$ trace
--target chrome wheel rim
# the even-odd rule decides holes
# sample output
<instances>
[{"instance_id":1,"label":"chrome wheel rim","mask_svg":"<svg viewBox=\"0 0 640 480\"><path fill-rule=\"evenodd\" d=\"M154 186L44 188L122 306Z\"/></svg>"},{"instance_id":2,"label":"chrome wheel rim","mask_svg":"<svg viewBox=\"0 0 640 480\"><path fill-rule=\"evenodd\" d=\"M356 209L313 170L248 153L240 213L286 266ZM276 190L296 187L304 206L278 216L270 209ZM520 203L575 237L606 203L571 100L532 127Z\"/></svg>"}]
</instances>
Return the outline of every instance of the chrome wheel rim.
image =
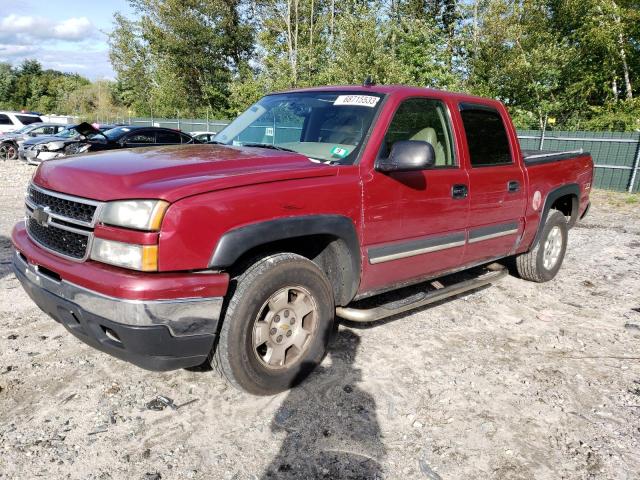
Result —
<instances>
[{"instance_id":1,"label":"chrome wheel rim","mask_svg":"<svg viewBox=\"0 0 640 480\"><path fill-rule=\"evenodd\" d=\"M546 270L551 270L557 263L559 259L563 241L560 227L554 226L547 237L543 249L543 265Z\"/></svg>"},{"instance_id":2,"label":"chrome wheel rim","mask_svg":"<svg viewBox=\"0 0 640 480\"><path fill-rule=\"evenodd\" d=\"M262 305L254 322L252 336L252 344L254 353L261 364L270 369L283 369L288 368L302 358L309 347L317 328L318 320L318 308L315 300L308 290L300 286L288 286L277 291Z\"/></svg>"}]
</instances>

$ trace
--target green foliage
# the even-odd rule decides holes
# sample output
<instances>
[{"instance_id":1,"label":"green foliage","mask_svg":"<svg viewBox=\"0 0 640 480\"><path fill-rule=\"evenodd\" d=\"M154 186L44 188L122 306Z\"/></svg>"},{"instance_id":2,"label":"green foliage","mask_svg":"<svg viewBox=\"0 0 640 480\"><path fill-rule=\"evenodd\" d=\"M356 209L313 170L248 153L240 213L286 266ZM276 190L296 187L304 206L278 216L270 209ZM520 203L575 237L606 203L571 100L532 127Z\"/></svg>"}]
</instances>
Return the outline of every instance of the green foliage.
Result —
<instances>
[{"instance_id":1,"label":"green foliage","mask_svg":"<svg viewBox=\"0 0 640 480\"><path fill-rule=\"evenodd\" d=\"M138 113L173 116L178 112L182 114L198 115L210 109L219 112L227 109L230 87L238 72L248 61L252 48L253 34L252 27L240 18L240 2L235 0L132 0L132 4L140 16L138 20L130 20L117 13L114 18L114 29L110 36L110 57L118 78L117 91L120 99L125 105Z\"/></svg>"},{"instance_id":2,"label":"green foliage","mask_svg":"<svg viewBox=\"0 0 640 480\"><path fill-rule=\"evenodd\" d=\"M27 60L15 69L6 63L0 63L0 108L18 110L23 109L46 112L69 110L68 99L75 91L90 84L88 80L76 74L69 74L51 70L43 70L39 62L32 60Z\"/></svg>"}]
</instances>

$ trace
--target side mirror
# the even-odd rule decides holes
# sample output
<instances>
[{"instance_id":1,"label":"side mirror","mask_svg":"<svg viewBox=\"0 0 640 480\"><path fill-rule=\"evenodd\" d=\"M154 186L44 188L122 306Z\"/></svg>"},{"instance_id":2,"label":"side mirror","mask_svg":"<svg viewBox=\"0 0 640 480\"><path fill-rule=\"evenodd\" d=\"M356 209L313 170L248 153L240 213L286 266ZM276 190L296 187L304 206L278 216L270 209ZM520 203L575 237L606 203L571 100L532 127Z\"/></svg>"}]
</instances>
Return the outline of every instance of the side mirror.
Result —
<instances>
[{"instance_id":1,"label":"side mirror","mask_svg":"<svg viewBox=\"0 0 640 480\"><path fill-rule=\"evenodd\" d=\"M391 172L414 171L422 170L432 168L435 164L435 151L433 147L430 143L423 141L405 140L407 141L398 141L394 143L388 158L379 160L376 165L376 170L382 172Z\"/></svg>"}]
</instances>

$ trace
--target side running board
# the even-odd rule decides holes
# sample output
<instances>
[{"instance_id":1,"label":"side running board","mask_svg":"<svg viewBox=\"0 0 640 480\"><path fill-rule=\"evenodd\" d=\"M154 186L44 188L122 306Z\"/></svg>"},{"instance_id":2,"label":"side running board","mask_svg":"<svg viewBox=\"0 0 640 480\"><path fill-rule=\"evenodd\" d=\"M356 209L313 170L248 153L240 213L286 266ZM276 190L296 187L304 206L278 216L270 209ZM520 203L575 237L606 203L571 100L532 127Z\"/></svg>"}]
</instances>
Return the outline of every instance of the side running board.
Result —
<instances>
[{"instance_id":1,"label":"side running board","mask_svg":"<svg viewBox=\"0 0 640 480\"><path fill-rule=\"evenodd\" d=\"M336 307L336 315L344 319L355 322L372 322L410 310L440 301L486 285L494 282L502 278L508 274L508 270L503 266L495 263L485 267L487 271L475 278L459 282L445 287L439 281L431 282L437 289L420 293L402 301L397 301L385 304L377 307L366 309L361 309L346 307Z\"/></svg>"}]
</instances>

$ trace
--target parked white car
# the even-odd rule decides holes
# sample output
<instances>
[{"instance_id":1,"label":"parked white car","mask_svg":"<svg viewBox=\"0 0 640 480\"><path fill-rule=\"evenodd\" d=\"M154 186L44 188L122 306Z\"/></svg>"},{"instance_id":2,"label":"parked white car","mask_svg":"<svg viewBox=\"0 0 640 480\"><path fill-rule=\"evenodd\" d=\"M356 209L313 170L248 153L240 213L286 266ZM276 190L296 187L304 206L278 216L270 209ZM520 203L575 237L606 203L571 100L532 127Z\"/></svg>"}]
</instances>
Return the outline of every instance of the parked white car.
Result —
<instances>
[{"instance_id":1,"label":"parked white car","mask_svg":"<svg viewBox=\"0 0 640 480\"><path fill-rule=\"evenodd\" d=\"M0 111L0 134L12 132L21 128L26 125L38 122L42 122L42 120L38 114L7 111Z\"/></svg>"}]
</instances>

